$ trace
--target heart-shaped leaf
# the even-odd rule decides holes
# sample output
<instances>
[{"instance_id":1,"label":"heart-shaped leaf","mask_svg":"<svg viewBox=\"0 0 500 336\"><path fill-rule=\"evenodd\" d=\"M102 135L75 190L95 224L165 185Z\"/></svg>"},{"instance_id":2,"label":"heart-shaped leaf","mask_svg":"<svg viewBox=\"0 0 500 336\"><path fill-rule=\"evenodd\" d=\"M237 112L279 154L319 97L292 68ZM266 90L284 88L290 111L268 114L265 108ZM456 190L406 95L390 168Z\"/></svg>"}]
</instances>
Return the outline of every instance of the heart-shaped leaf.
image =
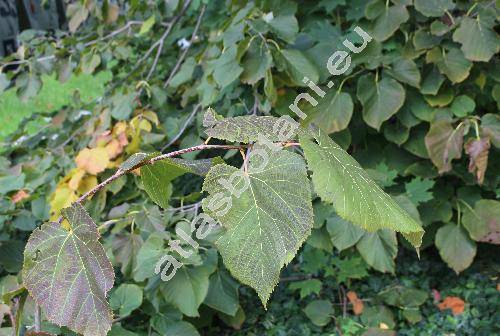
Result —
<instances>
[{"instance_id":1,"label":"heart-shaped leaf","mask_svg":"<svg viewBox=\"0 0 500 336\"><path fill-rule=\"evenodd\" d=\"M25 249L25 253L23 273L24 284L37 303L43 308L46 316L51 322L68 327L76 332L91 336L100 335L106 335L111 328L112 316L106 297L114 282L114 274L112 266L106 256L104 249L98 240L99 234L95 224L85 210L80 204L75 203L72 207L63 209L62 214L69 223L67 230L57 223L52 222L44 224L33 232L29 239Z\"/></svg>"},{"instance_id":2,"label":"heart-shaped leaf","mask_svg":"<svg viewBox=\"0 0 500 336\"><path fill-rule=\"evenodd\" d=\"M259 156L251 156L248 163L248 172L244 173L248 179L248 187L244 189L239 197L234 197L218 182L222 179L227 179L234 173L240 172L237 168L223 164L214 166L207 175L202 189L210 194L203 202L203 210L216 217L227 231L217 240L216 244L226 266L234 277L255 289L265 306L274 287L278 282L281 268L289 262L310 233L313 223L312 200L304 160L297 154L282 150L277 153L269 153L267 165L261 170ZM210 205L221 194L232 199L232 205L226 213L221 214L222 211L210 211ZM258 145L255 150L264 149ZM237 189L242 187L240 182Z\"/></svg>"}]
</instances>

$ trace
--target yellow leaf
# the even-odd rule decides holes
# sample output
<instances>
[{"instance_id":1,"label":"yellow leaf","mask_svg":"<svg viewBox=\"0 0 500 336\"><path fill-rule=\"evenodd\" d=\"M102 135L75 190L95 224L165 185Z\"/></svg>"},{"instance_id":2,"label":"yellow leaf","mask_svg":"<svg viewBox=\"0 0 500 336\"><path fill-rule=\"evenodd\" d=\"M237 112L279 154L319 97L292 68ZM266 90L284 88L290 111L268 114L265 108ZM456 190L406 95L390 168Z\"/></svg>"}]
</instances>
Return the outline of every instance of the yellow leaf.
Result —
<instances>
[{"instance_id":1,"label":"yellow leaf","mask_svg":"<svg viewBox=\"0 0 500 336\"><path fill-rule=\"evenodd\" d=\"M86 176L88 177L83 178L80 184L79 183L78 192L81 194L83 194L90 190L97 185L97 177L95 176Z\"/></svg>"},{"instance_id":2,"label":"yellow leaf","mask_svg":"<svg viewBox=\"0 0 500 336\"><path fill-rule=\"evenodd\" d=\"M76 201L78 197L77 196L75 191L71 189L66 185L59 185L51 196L50 201L50 219L53 221L57 220L60 215L60 212L62 209L70 206L72 202Z\"/></svg>"},{"instance_id":3,"label":"yellow leaf","mask_svg":"<svg viewBox=\"0 0 500 336\"><path fill-rule=\"evenodd\" d=\"M85 172L83 169L77 168L70 172L69 176L71 176L71 177L68 183L68 187L73 190L77 190L79 186L81 181L85 174Z\"/></svg>"},{"instance_id":4,"label":"yellow leaf","mask_svg":"<svg viewBox=\"0 0 500 336\"><path fill-rule=\"evenodd\" d=\"M100 147L96 148L90 149L87 148L83 149L77 156L75 160L78 168L80 168L84 170L91 175L95 175L105 170L109 163L109 158L108 153L105 148Z\"/></svg>"}]
</instances>

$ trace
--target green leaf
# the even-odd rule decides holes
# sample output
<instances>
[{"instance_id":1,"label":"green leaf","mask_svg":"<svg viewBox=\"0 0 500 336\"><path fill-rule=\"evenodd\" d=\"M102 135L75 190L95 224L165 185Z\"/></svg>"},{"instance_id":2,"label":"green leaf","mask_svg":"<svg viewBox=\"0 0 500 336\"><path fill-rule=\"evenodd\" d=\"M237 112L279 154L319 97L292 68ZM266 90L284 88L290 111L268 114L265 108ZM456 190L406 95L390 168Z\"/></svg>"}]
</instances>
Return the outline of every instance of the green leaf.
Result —
<instances>
[{"instance_id":1,"label":"green leaf","mask_svg":"<svg viewBox=\"0 0 500 336\"><path fill-rule=\"evenodd\" d=\"M466 58L471 61L478 61L487 62L499 51L500 45L498 34L492 29L491 19L495 20L495 13L485 12L483 16L481 11L480 13L476 18L464 17L460 23L460 25L455 31L453 35L453 40L461 44L461 48L464 53Z\"/></svg>"},{"instance_id":2,"label":"green leaf","mask_svg":"<svg viewBox=\"0 0 500 336\"><path fill-rule=\"evenodd\" d=\"M287 63L287 71L289 75L296 85L301 86L307 86L303 82L303 78L305 77L317 84L319 77L319 73L313 62L309 60L305 54L298 50L294 49L286 49L281 51L282 56L284 57Z\"/></svg>"},{"instance_id":3,"label":"green leaf","mask_svg":"<svg viewBox=\"0 0 500 336\"><path fill-rule=\"evenodd\" d=\"M360 256L349 258L344 259L336 258L332 261L336 267L334 275L336 279L339 283L346 283L347 285L349 279L361 279L368 276L367 265Z\"/></svg>"},{"instance_id":4,"label":"green leaf","mask_svg":"<svg viewBox=\"0 0 500 336\"><path fill-rule=\"evenodd\" d=\"M368 125L378 130L384 121L388 120L392 116L401 108L405 100L405 90L398 82L391 78L384 77L384 78L378 82L373 74L368 74L363 76L358 80L357 95L363 106L363 118Z\"/></svg>"},{"instance_id":5,"label":"green leaf","mask_svg":"<svg viewBox=\"0 0 500 336\"><path fill-rule=\"evenodd\" d=\"M461 95L456 97L455 97L451 106L451 109L454 115L461 118L465 117L469 114L473 112L475 109L476 105L473 99L466 95Z\"/></svg>"},{"instance_id":6,"label":"green leaf","mask_svg":"<svg viewBox=\"0 0 500 336\"><path fill-rule=\"evenodd\" d=\"M434 180L427 179L423 179L419 177L415 177L409 182L405 183L405 187L406 193L408 197L415 205L419 205L419 204L433 199L433 193L428 191L434 186L435 182Z\"/></svg>"},{"instance_id":7,"label":"green leaf","mask_svg":"<svg viewBox=\"0 0 500 336\"><path fill-rule=\"evenodd\" d=\"M461 226L451 223L441 227L436 233L435 244L441 257L457 274L470 266L476 254L476 244L469 237L466 231Z\"/></svg>"},{"instance_id":8,"label":"green leaf","mask_svg":"<svg viewBox=\"0 0 500 336\"><path fill-rule=\"evenodd\" d=\"M415 0L414 3L415 9L424 15L428 17L439 17L443 16L446 12L454 9L455 5L452 0Z\"/></svg>"},{"instance_id":9,"label":"green leaf","mask_svg":"<svg viewBox=\"0 0 500 336\"><path fill-rule=\"evenodd\" d=\"M317 249L321 249L327 252L331 252L333 248L333 246L329 235L326 228L324 227L323 227L319 229L313 229L310 236L308 238L306 242L308 244L312 246Z\"/></svg>"},{"instance_id":10,"label":"green leaf","mask_svg":"<svg viewBox=\"0 0 500 336\"><path fill-rule=\"evenodd\" d=\"M341 131L347 128L352 116L354 106L351 97L348 93L342 92L338 90L334 90L328 92L319 102L317 106L309 108L306 113L308 116L305 121L306 122L310 121L321 127L325 131L328 133L332 133Z\"/></svg>"},{"instance_id":11,"label":"green leaf","mask_svg":"<svg viewBox=\"0 0 500 336\"><path fill-rule=\"evenodd\" d=\"M267 22L272 32L285 41L289 43L293 43L296 37L299 30L297 19L292 15L280 15L274 18L273 18Z\"/></svg>"},{"instance_id":12,"label":"green leaf","mask_svg":"<svg viewBox=\"0 0 500 336\"><path fill-rule=\"evenodd\" d=\"M394 34L399 28L401 24L405 22L409 19L409 15L406 6L402 5L394 5L396 6L385 7L379 16L375 20L372 27L371 34L377 41L381 42L386 40Z\"/></svg>"},{"instance_id":13,"label":"green leaf","mask_svg":"<svg viewBox=\"0 0 500 336\"><path fill-rule=\"evenodd\" d=\"M289 289L292 290L300 290L300 297L301 299L306 297L311 294L319 294L321 290L322 284L321 280L315 279L307 279L309 280L299 281L295 282L289 285Z\"/></svg>"},{"instance_id":14,"label":"green leaf","mask_svg":"<svg viewBox=\"0 0 500 336\"><path fill-rule=\"evenodd\" d=\"M371 327L379 327L381 323L385 324L387 327L392 328L395 326L394 317L390 309L383 305L373 306L365 308L361 316L361 320L364 325ZM393 335L393 332L391 331L380 329L369 329L367 334L362 335L365 336L386 336Z\"/></svg>"},{"instance_id":15,"label":"green leaf","mask_svg":"<svg viewBox=\"0 0 500 336\"><path fill-rule=\"evenodd\" d=\"M243 71L243 68L239 65L237 57L237 48L235 44L229 48L223 51L219 58L213 62L214 71L213 76L215 80L219 87L224 88L230 84L238 78Z\"/></svg>"},{"instance_id":16,"label":"green leaf","mask_svg":"<svg viewBox=\"0 0 500 336\"><path fill-rule=\"evenodd\" d=\"M429 52L428 59L436 64L441 72L445 75L454 83L459 83L465 80L469 75L470 71L472 67L472 63L464 57L463 52L457 48L452 48L447 52L442 52L438 47Z\"/></svg>"},{"instance_id":17,"label":"green leaf","mask_svg":"<svg viewBox=\"0 0 500 336\"><path fill-rule=\"evenodd\" d=\"M268 116L244 116L222 119L217 119L215 112L211 109L208 109L205 115L204 126L207 127L204 132L210 137L225 140L232 142L239 142L243 143L256 142L259 138L259 134L266 136L270 141L275 142L281 141L281 140L278 134L274 132L274 128L279 118Z\"/></svg>"},{"instance_id":18,"label":"green leaf","mask_svg":"<svg viewBox=\"0 0 500 336\"><path fill-rule=\"evenodd\" d=\"M173 190L171 182L178 177L183 175L186 173L191 173L199 175L205 175L213 164L221 162L221 158L197 160L190 160L175 158L165 158L154 163L154 164L141 167L141 177L145 190L153 201L160 206L165 209L169 207L169 201Z\"/></svg>"},{"instance_id":19,"label":"green leaf","mask_svg":"<svg viewBox=\"0 0 500 336\"><path fill-rule=\"evenodd\" d=\"M423 230L419 224L410 216L387 194L371 179L367 172L363 170L357 161L348 154L341 148L322 131L317 131L316 137L316 143L302 136L300 140L309 168L313 172L312 179L316 191L323 201L332 202L337 213L345 219L369 231L375 231L382 228L387 228L401 232L416 247L420 246Z\"/></svg>"},{"instance_id":20,"label":"green leaf","mask_svg":"<svg viewBox=\"0 0 500 336\"><path fill-rule=\"evenodd\" d=\"M11 191L23 189L25 182L25 174L21 174L17 175L11 174L13 175L1 176L0 179L0 194L5 194Z\"/></svg>"},{"instance_id":21,"label":"green leaf","mask_svg":"<svg viewBox=\"0 0 500 336\"><path fill-rule=\"evenodd\" d=\"M330 301L324 300L316 300L311 302L305 307L304 311L306 315L311 321L314 324L321 327L327 325L331 319L334 314L334 310L332 305Z\"/></svg>"},{"instance_id":22,"label":"green leaf","mask_svg":"<svg viewBox=\"0 0 500 336\"><path fill-rule=\"evenodd\" d=\"M168 281L161 284L160 289L163 296L167 302L172 304L180 310L185 315L192 317L198 317L199 315L198 308L203 302L208 292L209 282L209 276L215 269L212 263L215 265L216 260L211 260L213 256L209 256L209 259L203 265L194 267L187 266L183 266L177 270L173 278Z\"/></svg>"},{"instance_id":23,"label":"green leaf","mask_svg":"<svg viewBox=\"0 0 500 336\"><path fill-rule=\"evenodd\" d=\"M366 232L357 244L356 247L363 258L371 267L381 272L386 272L395 273L395 265L394 260L397 254L397 242L396 235L392 230L383 229L372 233Z\"/></svg>"},{"instance_id":24,"label":"green leaf","mask_svg":"<svg viewBox=\"0 0 500 336\"><path fill-rule=\"evenodd\" d=\"M53 323L66 326L75 331L87 335L106 335L111 328L112 314L106 301L106 294L112 288L114 280L114 272L102 246L99 242L99 234L95 224L80 204L76 203L71 207L63 209L62 214L69 223L67 231L57 223L46 223L32 233L25 248L25 253L23 273L24 284L37 303L42 307L46 317Z\"/></svg>"},{"instance_id":25,"label":"green leaf","mask_svg":"<svg viewBox=\"0 0 500 336\"><path fill-rule=\"evenodd\" d=\"M243 71L240 76L241 81L248 84L252 85L256 83L260 80L265 77L267 70L270 69L272 62L272 58L269 50L261 43L257 40L253 40L253 44L250 44L249 49L244 56L242 61Z\"/></svg>"},{"instance_id":26,"label":"green leaf","mask_svg":"<svg viewBox=\"0 0 500 336\"><path fill-rule=\"evenodd\" d=\"M491 142L495 147L500 148L500 116L495 114L489 113L481 116L481 131L488 137L489 137Z\"/></svg>"},{"instance_id":27,"label":"green leaf","mask_svg":"<svg viewBox=\"0 0 500 336\"><path fill-rule=\"evenodd\" d=\"M145 20L141 26L138 36L140 36L145 34L149 32L155 23L155 15L151 15L147 20Z\"/></svg>"},{"instance_id":28,"label":"green leaf","mask_svg":"<svg viewBox=\"0 0 500 336\"><path fill-rule=\"evenodd\" d=\"M204 302L208 306L230 316L235 316L239 308L238 283L233 280L225 271L218 271L211 276L208 292Z\"/></svg>"},{"instance_id":29,"label":"green leaf","mask_svg":"<svg viewBox=\"0 0 500 336\"><path fill-rule=\"evenodd\" d=\"M468 231L472 239L476 241L496 244L500 244L500 202L496 200L482 199L475 203L475 205L473 209L466 207L462 220L463 225Z\"/></svg>"},{"instance_id":30,"label":"green leaf","mask_svg":"<svg viewBox=\"0 0 500 336\"><path fill-rule=\"evenodd\" d=\"M414 87L419 88L420 84L421 76L417 66L413 60L399 59L392 64L392 67L387 70L387 73L399 81L406 83Z\"/></svg>"},{"instance_id":31,"label":"green leaf","mask_svg":"<svg viewBox=\"0 0 500 336\"><path fill-rule=\"evenodd\" d=\"M137 153L133 154L129 157L120 165L120 169L123 170L129 170L148 159L149 155L145 153Z\"/></svg>"},{"instance_id":32,"label":"green leaf","mask_svg":"<svg viewBox=\"0 0 500 336\"><path fill-rule=\"evenodd\" d=\"M114 291L113 291L110 297L110 305L113 310L119 310L119 316L122 317L129 316L131 312L141 306L143 298L143 290L138 286L134 284L122 284Z\"/></svg>"},{"instance_id":33,"label":"green leaf","mask_svg":"<svg viewBox=\"0 0 500 336\"><path fill-rule=\"evenodd\" d=\"M164 160L162 160L150 165L148 165L141 167L141 179L145 190L151 199L160 206L166 210L169 206L169 201L173 191L171 181L178 177L183 175L186 171L182 168L177 167Z\"/></svg>"},{"instance_id":34,"label":"green leaf","mask_svg":"<svg viewBox=\"0 0 500 336\"><path fill-rule=\"evenodd\" d=\"M164 329L165 335L172 336L200 336L200 335L196 329L191 323L184 321L177 321L172 323L168 323Z\"/></svg>"},{"instance_id":35,"label":"green leaf","mask_svg":"<svg viewBox=\"0 0 500 336\"><path fill-rule=\"evenodd\" d=\"M262 171L258 168L262 164L260 156L251 156L248 163L248 172L244 173L247 183L241 177L236 179L241 190L240 197L234 197L218 182L222 179L229 179L231 175L240 172L237 168L223 164L214 166L207 175L202 189L210 194L202 203L204 211L218 219L225 230L224 234L217 240L216 244L226 266L235 278L255 289L265 306L274 287L278 282L281 268L289 262L310 233L313 223L311 192L304 162L300 155L283 150L272 154L268 152L268 163ZM232 206L226 211L213 212L214 207L209 205L216 199L217 195L232 199ZM267 150L263 147L258 146L254 150ZM242 184L248 184L245 189Z\"/></svg>"},{"instance_id":36,"label":"green leaf","mask_svg":"<svg viewBox=\"0 0 500 336\"><path fill-rule=\"evenodd\" d=\"M154 271L156 265L161 258L166 252L164 245L165 238L164 234L156 233L152 233L142 245L139 250L136 257L136 264L133 273L134 281L139 282L144 281L145 279L153 277L155 275Z\"/></svg>"},{"instance_id":37,"label":"green leaf","mask_svg":"<svg viewBox=\"0 0 500 336\"><path fill-rule=\"evenodd\" d=\"M350 222L341 218L341 217L335 214L327 219L327 229L329 234L331 238L332 244L340 251L348 248L356 244L363 235L365 231L357 226L354 225Z\"/></svg>"}]
</instances>

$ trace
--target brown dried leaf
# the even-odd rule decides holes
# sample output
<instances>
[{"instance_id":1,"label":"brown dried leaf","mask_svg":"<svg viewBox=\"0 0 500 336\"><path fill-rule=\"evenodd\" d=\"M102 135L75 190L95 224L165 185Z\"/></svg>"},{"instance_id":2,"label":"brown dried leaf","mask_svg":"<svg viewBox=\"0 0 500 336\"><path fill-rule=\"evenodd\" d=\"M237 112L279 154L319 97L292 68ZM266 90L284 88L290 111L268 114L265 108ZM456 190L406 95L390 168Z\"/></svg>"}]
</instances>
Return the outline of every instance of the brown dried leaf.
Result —
<instances>
[{"instance_id":1,"label":"brown dried leaf","mask_svg":"<svg viewBox=\"0 0 500 336\"><path fill-rule=\"evenodd\" d=\"M440 310L442 310L451 309L453 314L454 315L458 315L462 313L463 313L465 307L465 303L461 298L452 296L450 296L445 298L442 302L437 305Z\"/></svg>"},{"instance_id":2,"label":"brown dried leaf","mask_svg":"<svg viewBox=\"0 0 500 336\"><path fill-rule=\"evenodd\" d=\"M363 312L364 306L363 302L362 300L358 298L357 294L353 291L349 291L346 295L353 307L353 311L355 315L359 315Z\"/></svg>"},{"instance_id":3,"label":"brown dried leaf","mask_svg":"<svg viewBox=\"0 0 500 336\"><path fill-rule=\"evenodd\" d=\"M105 170L109 163L109 157L108 153L105 148L100 147L91 149L86 148L81 151L77 156L75 160L77 167L83 169L88 173L92 175L96 175L101 172Z\"/></svg>"},{"instance_id":4,"label":"brown dried leaf","mask_svg":"<svg viewBox=\"0 0 500 336\"><path fill-rule=\"evenodd\" d=\"M12 201L15 203L17 203L27 198L31 195L24 190L18 190L12 197Z\"/></svg>"},{"instance_id":5,"label":"brown dried leaf","mask_svg":"<svg viewBox=\"0 0 500 336\"><path fill-rule=\"evenodd\" d=\"M464 145L465 152L469 155L470 159L469 166L468 165L469 172L474 173L476 177L479 184L483 184L485 172L486 171L488 162L488 157L490 145L490 138L483 138L481 139L471 139Z\"/></svg>"}]
</instances>

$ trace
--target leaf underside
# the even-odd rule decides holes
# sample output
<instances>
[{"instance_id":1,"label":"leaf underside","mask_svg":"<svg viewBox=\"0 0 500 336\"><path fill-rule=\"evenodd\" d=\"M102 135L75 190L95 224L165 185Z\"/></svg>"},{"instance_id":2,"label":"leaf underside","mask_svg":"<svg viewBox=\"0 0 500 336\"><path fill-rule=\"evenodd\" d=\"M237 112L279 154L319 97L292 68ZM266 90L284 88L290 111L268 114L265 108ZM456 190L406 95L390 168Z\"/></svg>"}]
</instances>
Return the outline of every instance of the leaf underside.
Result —
<instances>
[{"instance_id":1,"label":"leaf underside","mask_svg":"<svg viewBox=\"0 0 500 336\"><path fill-rule=\"evenodd\" d=\"M358 162L347 153L323 132L318 129L315 133L316 142L306 137L301 137L300 142L310 169L313 171L312 180L316 191L323 200L333 203L336 211L341 217L369 231L374 231L386 228L401 232L408 241L415 247L419 247L424 232L421 226L372 180L366 171L360 166Z\"/></svg>"},{"instance_id":2,"label":"leaf underside","mask_svg":"<svg viewBox=\"0 0 500 336\"><path fill-rule=\"evenodd\" d=\"M311 192L304 162L301 156L281 149L279 153L269 153L269 162L261 172L254 171L261 162L256 163L251 156L248 165L249 186L238 198L233 195L231 208L227 213L217 216L217 208L214 213L209 210L209 203L217 193L221 192L226 196L230 195L217 181L228 177L239 169L223 164L214 166L207 175L202 189L210 194L203 202L204 211L217 218L227 231L215 242L226 266L235 278L255 289L265 306L273 289L278 282L281 268L289 262L310 233L313 223ZM240 190L243 182L235 188Z\"/></svg>"},{"instance_id":3,"label":"leaf underside","mask_svg":"<svg viewBox=\"0 0 500 336\"><path fill-rule=\"evenodd\" d=\"M114 272L111 264L107 258L103 246L98 242L99 234L95 224L82 206L75 203L72 207L63 209L62 213L69 223L69 230L65 230L60 224L52 222L44 224L32 233L25 249L23 274L24 284L37 303L43 308L46 316L50 321L59 325L64 325L77 332L86 335L106 335L112 325L112 313L106 300L106 295L113 285L114 279Z\"/></svg>"}]
</instances>

